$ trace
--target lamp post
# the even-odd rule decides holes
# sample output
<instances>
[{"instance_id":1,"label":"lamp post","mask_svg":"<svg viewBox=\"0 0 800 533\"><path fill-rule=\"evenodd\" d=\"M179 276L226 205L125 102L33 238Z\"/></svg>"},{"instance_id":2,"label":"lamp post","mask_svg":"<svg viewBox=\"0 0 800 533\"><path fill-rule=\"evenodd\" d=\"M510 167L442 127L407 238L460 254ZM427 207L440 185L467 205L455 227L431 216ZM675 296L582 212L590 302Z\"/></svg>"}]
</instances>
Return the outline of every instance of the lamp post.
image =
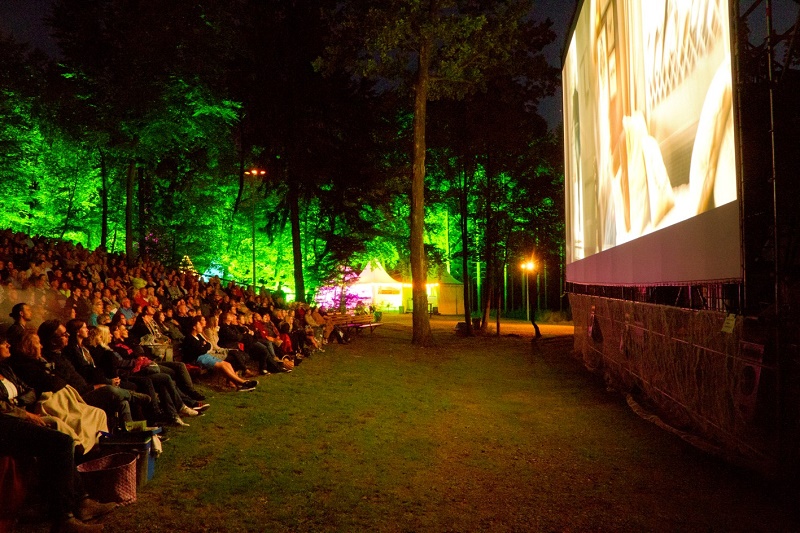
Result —
<instances>
[{"instance_id":1,"label":"lamp post","mask_svg":"<svg viewBox=\"0 0 800 533\"><path fill-rule=\"evenodd\" d=\"M255 220L256 191L257 185L256 179L265 175L267 171L254 168L243 173L253 178L253 187L251 216L252 238L252 286L254 292L256 289L256 243Z\"/></svg>"},{"instance_id":2,"label":"lamp post","mask_svg":"<svg viewBox=\"0 0 800 533\"><path fill-rule=\"evenodd\" d=\"M524 273L525 300L526 310L526 317L527 321L530 321L530 309L529 286L529 273L535 270L535 265L534 261L530 260L529 261L522 263L521 267Z\"/></svg>"}]
</instances>

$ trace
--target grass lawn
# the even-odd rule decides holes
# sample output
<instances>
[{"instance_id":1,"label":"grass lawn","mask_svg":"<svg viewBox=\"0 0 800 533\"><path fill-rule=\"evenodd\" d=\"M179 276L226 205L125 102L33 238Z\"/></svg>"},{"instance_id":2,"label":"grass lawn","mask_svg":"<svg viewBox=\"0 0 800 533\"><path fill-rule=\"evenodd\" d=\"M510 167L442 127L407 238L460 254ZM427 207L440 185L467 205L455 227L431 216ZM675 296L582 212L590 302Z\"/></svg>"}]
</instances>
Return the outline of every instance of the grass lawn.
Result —
<instances>
[{"instance_id":1,"label":"grass lawn","mask_svg":"<svg viewBox=\"0 0 800 533\"><path fill-rule=\"evenodd\" d=\"M601 381L570 357L572 327L545 325L537 353L531 351L531 326L521 321L505 322L502 337L459 338L452 333L456 318L433 317L436 347L421 350L410 346L410 316L384 315L384 325L344 346L334 345L300 365L292 374L263 377L257 390L247 393L207 391L212 407L204 417L189 420L190 428L174 429L157 464L156 477L140 491L137 503L121 508L105 520L107 531L123 531L633 531L788 531L800 528L770 484L709 457L634 415L616 392L607 392Z\"/></svg>"}]
</instances>

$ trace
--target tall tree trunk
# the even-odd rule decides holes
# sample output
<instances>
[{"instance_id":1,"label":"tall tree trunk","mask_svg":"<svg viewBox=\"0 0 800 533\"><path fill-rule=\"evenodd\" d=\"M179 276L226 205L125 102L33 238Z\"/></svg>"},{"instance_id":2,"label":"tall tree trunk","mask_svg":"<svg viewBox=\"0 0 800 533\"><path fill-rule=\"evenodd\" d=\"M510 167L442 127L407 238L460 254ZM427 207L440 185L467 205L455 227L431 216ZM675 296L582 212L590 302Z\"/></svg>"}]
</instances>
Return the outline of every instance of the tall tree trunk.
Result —
<instances>
[{"instance_id":1,"label":"tall tree trunk","mask_svg":"<svg viewBox=\"0 0 800 533\"><path fill-rule=\"evenodd\" d=\"M424 200L426 141L426 116L429 85L429 71L431 59L431 41L425 38L420 48L418 73L414 84L415 92L413 131L414 140L410 219L410 257L412 277L413 315L412 344L426 346L433 344L428 313L427 285L427 277L424 248Z\"/></svg>"},{"instance_id":2,"label":"tall tree trunk","mask_svg":"<svg viewBox=\"0 0 800 533\"><path fill-rule=\"evenodd\" d=\"M130 160L126 180L126 217L125 248L128 265L130 266L134 264L133 239L133 202L134 186L136 169L134 161Z\"/></svg>"},{"instance_id":3,"label":"tall tree trunk","mask_svg":"<svg viewBox=\"0 0 800 533\"><path fill-rule=\"evenodd\" d=\"M101 228L100 247L105 250L108 250L108 184L107 165L105 152L100 150L101 192Z\"/></svg>"},{"instance_id":4,"label":"tall tree trunk","mask_svg":"<svg viewBox=\"0 0 800 533\"><path fill-rule=\"evenodd\" d=\"M496 284L497 289L496 291L496 299L495 297L496 305L496 335L500 337L500 314L502 294L500 289L502 285Z\"/></svg>"},{"instance_id":5,"label":"tall tree trunk","mask_svg":"<svg viewBox=\"0 0 800 533\"><path fill-rule=\"evenodd\" d=\"M486 269L486 278L483 303L483 308L481 326L482 331L487 331L491 307L493 303L496 263L495 250L495 246L497 241L495 220L492 215L493 205L493 172L491 156L487 156L486 165L486 189L484 194L485 200L485 223L484 246Z\"/></svg>"},{"instance_id":6,"label":"tall tree trunk","mask_svg":"<svg viewBox=\"0 0 800 533\"><path fill-rule=\"evenodd\" d=\"M305 293L303 273L303 259L300 227L299 202L299 186L295 180L290 180L288 198L289 202L291 231L292 237L293 261L293 266L295 286L295 299L299 302L305 302Z\"/></svg>"},{"instance_id":7,"label":"tall tree trunk","mask_svg":"<svg viewBox=\"0 0 800 533\"><path fill-rule=\"evenodd\" d=\"M239 157L239 185L238 189L237 194L233 208L233 215L237 212L241 202L245 185L245 166L244 149L245 148L241 147ZM240 137L243 137L243 127L240 120L239 128L240 126Z\"/></svg>"},{"instance_id":8,"label":"tall tree trunk","mask_svg":"<svg viewBox=\"0 0 800 533\"><path fill-rule=\"evenodd\" d=\"M468 221L468 200L470 177L474 168L472 164L468 165L462 165L463 179L463 185L460 192L460 223L462 247L462 274L464 306L464 318L468 335L473 335L471 315L471 306L469 266L469 244Z\"/></svg>"},{"instance_id":9,"label":"tall tree trunk","mask_svg":"<svg viewBox=\"0 0 800 533\"><path fill-rule=\"evenodd\" d=\"M150 255L147 247L147 213L150 194L148 180L144 167L137 168L138 190L138 242L139 256L141 257Z\"/></svg>"},{"instance_id":10,"label":"tall tree trunk","mask_svg":"<svg viewBox=\"0 0 800 533\"><path fill-rule=\"evenodd\" d=\"M68 201L67 210L59 239L63 240L70 223L73 211L74 203L74 198L76 193L77 185L77 178L73 181L73 185L70 189Z\"/></svg>"}]
</instances>

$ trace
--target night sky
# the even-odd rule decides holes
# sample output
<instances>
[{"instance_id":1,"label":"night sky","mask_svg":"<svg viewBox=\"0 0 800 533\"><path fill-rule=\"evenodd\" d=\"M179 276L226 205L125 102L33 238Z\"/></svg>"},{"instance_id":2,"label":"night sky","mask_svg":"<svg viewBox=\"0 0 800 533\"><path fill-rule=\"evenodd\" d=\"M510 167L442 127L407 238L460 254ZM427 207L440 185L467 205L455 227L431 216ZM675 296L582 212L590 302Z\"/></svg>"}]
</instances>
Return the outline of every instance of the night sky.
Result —
<instances>
[{"instance_id":1,"label":"night sky","mask_svg":"<svg viewBox=\"0 0 800 533\"><path fill-rule=\"evenodd\" d=\"M52 0L0 0L0 29L6 34L11 33L17 41L27 42L53 56L58 55L58 48L50 37L43 19L47 16ZM547 54L551 64L560 66L561 56L561 47L563 46L565 34L569 27L574 9L577 0L536 0L533 14L540 19L550 18L553 22L557 37L553 44L548 47ZM561 96L560 92L544 101L540 107L540 112L552 127L561 122Z\"/></svg>"}]
</instances>

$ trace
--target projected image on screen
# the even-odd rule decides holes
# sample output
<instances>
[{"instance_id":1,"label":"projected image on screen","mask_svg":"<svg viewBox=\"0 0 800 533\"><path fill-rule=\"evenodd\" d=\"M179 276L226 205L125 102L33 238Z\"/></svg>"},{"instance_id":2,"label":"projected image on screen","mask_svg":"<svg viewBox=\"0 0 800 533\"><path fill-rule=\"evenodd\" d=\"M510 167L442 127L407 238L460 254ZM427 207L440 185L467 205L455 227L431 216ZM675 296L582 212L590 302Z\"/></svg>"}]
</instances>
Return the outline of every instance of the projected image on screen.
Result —
<instances>
[{"instance_id":1,"label":"projected image on screen","mask_svg":"<svg viewBox=\"0 0 800 533\"><path fill-rule=\"evenodd\" d=\"M567 263L580 260L657 231L737 200L731 78L731 62L727 0L585 0L578 17L563 67L565 162L567 189Z\"/></svg>"}]
</instances>

